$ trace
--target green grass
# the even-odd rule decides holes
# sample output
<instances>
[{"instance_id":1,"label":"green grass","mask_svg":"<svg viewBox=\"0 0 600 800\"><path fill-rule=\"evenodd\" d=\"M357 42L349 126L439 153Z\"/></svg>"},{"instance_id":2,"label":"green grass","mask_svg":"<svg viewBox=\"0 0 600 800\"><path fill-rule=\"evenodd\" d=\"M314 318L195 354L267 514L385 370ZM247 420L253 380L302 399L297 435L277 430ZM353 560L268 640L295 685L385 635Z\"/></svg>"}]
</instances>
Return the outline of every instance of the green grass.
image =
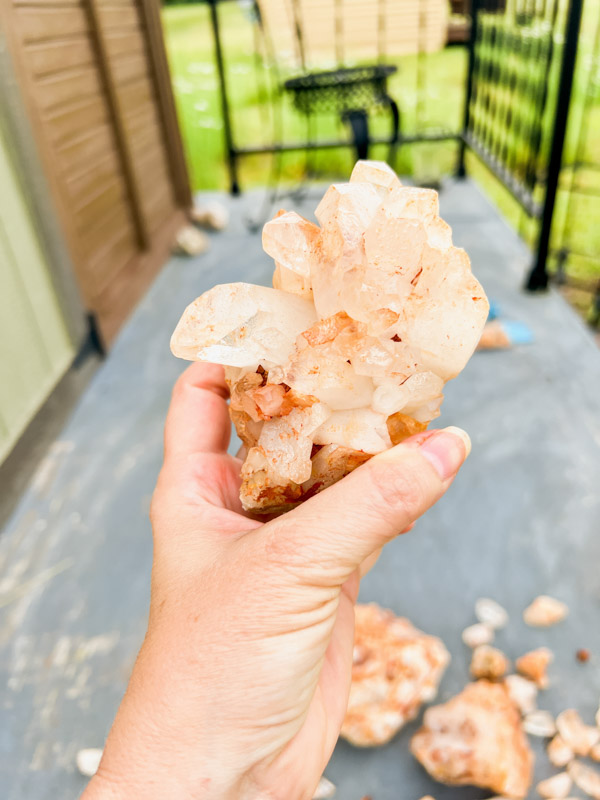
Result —
<instances>
[{"instance_id":1,"label":"green grass","mask_svg":"<svg viewBox=\"0 0 600 800\"><path fill-rule=\"evenodd\" d=\"M162 14L176 98L193 189L227 188L227 178L224 160L223 134L219 90L207 7L186 5L164 8ZM234 135L237 145L266 144L275 139L269 99L273 75L260 67L257 71L254 53L253 27L241 9L234 3L222 5L220 12L228 71L228 83ZM456 48L429 55L426 59L427 78L425 92L421 94L417 111L417 58L413 56L393 59L400 69L390 82L390 91L399 103L402 113L402 132L409 134L417 131L417 113L419 117L419 129L457 131L460 127L466 59L465 49ZM401 147L395 167L401 174L412 174L421 179L436 179L450 172L455 162L456 148L454 144L427 145ZM313 153L310 168L324 178L347 176L353 161L351 150L347 148ZM305 136L305 119L291 107L287 97L278 94L283 136L286 141L302 142ZM272 155L245 157L241 163L241 181L245 188L264 184L271 165ZM347 137L347 132L336 118L329 115L319 115L313 122L320 138ZM299 153L286 154L283 160L283 179L296 180L305 173L305 154ZM382 113L373 118L372 127L374 135L385 135L389 128L389 117ZM380 147L374 150L373 157L385 157L386 148Z\"/></svg>"},{"instance_id":2,"label":"green grass","mask_svg":"<svg viewBox=\"0 0 600 800\"><path fill-rule=\"evenodd\" d=\"M208 9L204 4L164 7L162 15L180 122L193 190L228 188L228 180L224 155L222 114ZM304 141L305 119L292 108L286 96L273 91L276 80L273 70L265 70L255 56L255 28L238 4L232 3L219 7L225 53L234 138L237 145L257 145L279 140ZM398 102L402 113L402 132L407 135L425 131L460 131L467 59L465 48L453 47L423 57L408 56L391 59L399 69L390 81L390 92ZM567 273L580 279L589 280L600 277L600 169L577 171L577 185L593 194L570 193L571 172L567 167L562 173L552 239L553 250L567 247L582 255L570 254ZM592 51L591 36L600 7L597 0L587 2L564 160L567 165L574 161L585 109L587 132L582 155L600 167L600 54ZM400 174L411 175L417 183L432 183L453 172L456 162L457 144L448 142L400 146L394 166ZM537 235L537 223L528 220L516 202L474 157L469 158L469 171L517 231L533 246ZM353 152L347 148L312 152L309 163L310 172L323 180L348 176L353 162ZM266 184L273 162L272 155L259 155L240 159L240 178L243 189ZM297 182L306 173L307 161L303 151L282 156L282 182ZM341 123L333 117L320 115L313 121L318 139L348 136ZM382 114L374 117L371 128L376 135L388 132L389 118ZM281 128L275 132L271 98L276 97ZM548 150L553 108L548 117L543 149ZM386 158L387 148L374 147L371 157ZM551 74L551 96L557 77L557 69ZM588 88L592 94L587 105L583 99ZM418 77L420 69L423 90L419 91ZM283 71L278 80L288 76Z\"/></svg>"}]
</instances>

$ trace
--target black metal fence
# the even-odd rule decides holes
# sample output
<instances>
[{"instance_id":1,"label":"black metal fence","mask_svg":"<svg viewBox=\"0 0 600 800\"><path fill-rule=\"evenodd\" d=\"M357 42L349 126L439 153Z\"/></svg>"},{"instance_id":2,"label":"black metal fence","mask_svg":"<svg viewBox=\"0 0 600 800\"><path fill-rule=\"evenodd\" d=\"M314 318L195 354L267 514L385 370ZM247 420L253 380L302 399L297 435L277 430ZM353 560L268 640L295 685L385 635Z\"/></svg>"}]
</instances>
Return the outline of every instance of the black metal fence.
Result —
<instances>
[{"instance_id":1,"label":"black metal fence","mask_svg":"<svg viewBox=\"0 0 600 800\"><path fill-rule=\"evenodd\" d=\"M401 123L398 144L400 151L408 145L426 142L456 142L458 153L457 175L466 175L468 165L467 154L473 153L506 189L523 215L532 222L534 262L526 284L530 290L545 288L551 277L592 299L589 319L597 322L600 315L600 232L595 238L590 228L600 229L600 17L600 3L592 0L493 0L471 0L468 66L464 88L464 123L462 128L423 121L423 107L430 89L426 73L431 56L422 34L428 24L420 12L417 40L412 124ZM273 142L239 145L228 100L227 67L220 27L218 6L227 0L205 0L210 6L221 91L225 137L232 192L238 190L238 160L254 154L357 146L351 136L315 138L308 113L305 139L287 142L276 124ZM261 13L260 4L251 0L258 34L257 45L275 77L274 103L280 102L286 76L308 73L300 17L295 17L294 26L300 60L290 72L279 64L277 47ZM380 38L375 63L390 61ZM389 142L389 136L374 136L370 143ZM334 0L335 13L343 13L341 0ZM379 14L391 5L376 1ZM301 0L286 0L293 11ZM376 29L383 31L387 22L381 18ZM401 116L406 105L401 94L399 103ZM343 29L337 20L332 31ZM406 89L405 77L399 93Z\"/></svg>"}]
</instances>

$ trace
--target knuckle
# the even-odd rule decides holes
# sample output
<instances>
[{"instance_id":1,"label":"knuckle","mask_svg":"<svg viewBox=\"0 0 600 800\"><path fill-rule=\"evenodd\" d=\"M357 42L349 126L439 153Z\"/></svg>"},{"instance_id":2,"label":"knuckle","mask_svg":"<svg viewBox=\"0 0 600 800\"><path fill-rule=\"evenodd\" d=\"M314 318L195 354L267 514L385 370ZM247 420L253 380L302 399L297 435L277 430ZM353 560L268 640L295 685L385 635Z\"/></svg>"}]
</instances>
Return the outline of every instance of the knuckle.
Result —
<instances>
[{"instance_id":1,"label":"knuckle","mask_svg":"<svg viewBox=\"0 0 600 800\"><path fill-rule=\"evenodd\" d=\"M375 490L376 502L382 506L381 511L387 510L395 515L403 514L412 521L422 514L427 505L428 492L426 483L420 471L408 461L400 464L378 463L373 462L371 477Z\"/></svg>"}]
</instances>

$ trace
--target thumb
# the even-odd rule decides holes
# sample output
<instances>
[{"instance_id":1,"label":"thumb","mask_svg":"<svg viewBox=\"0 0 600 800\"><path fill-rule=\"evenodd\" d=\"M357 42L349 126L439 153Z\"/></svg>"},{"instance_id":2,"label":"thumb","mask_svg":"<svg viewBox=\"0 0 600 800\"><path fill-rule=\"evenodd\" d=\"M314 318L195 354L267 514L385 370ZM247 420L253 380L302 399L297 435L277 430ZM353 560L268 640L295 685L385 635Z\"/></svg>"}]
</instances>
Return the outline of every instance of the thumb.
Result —
<instances>
[{"instance_id":1,"label":"thumb","mask_svg":"<svg viewBox=\"0 0 600 800\"><path fill-rule=\"evenodd\" d=\"M468 434L459 428L452 427L418 434L389 450L377 455L340 481L264 527L262 533L267 536L282 558L288 554L293 565L311 564L311 572L316 568L336 582L344 579L375 551L410 525L442 496L470 452L471 446Z\"/></svg>"}]
</instances>

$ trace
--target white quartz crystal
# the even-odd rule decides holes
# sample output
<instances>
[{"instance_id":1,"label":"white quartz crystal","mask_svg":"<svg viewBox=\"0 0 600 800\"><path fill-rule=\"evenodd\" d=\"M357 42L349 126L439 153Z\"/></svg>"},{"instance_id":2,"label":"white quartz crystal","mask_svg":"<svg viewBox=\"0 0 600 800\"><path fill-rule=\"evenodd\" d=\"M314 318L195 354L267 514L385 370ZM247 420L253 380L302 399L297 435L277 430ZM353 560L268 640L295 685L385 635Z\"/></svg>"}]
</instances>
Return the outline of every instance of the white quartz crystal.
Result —
<instances>
[{"instance_id":1,"label":"white quartz crystal","mask_svg":"<svg viewBox=\"0 0 600 800\"><path fill-rule=\"evenodd\" d=\"M471 272L467 253L452 246L450 227L440 218L436 191L403 186L391 168L383 162L358 161L348 183L331 185L316 209L317 226L294 212L281 212L263 228L263 248L276 261L272 289L240 283L213 287L187 308L172 338L172 352L183 358L225 364L232 394L231 413L239 432L250 451L243 472L242 501L249 510L268 511L289 506L331 483L372 455L425 428L439 413L445 382L460 373L475 348L489 310L485 293ZM319 449L331 446L336 449L319 458Z\"/></svg>"}]
</instances>

